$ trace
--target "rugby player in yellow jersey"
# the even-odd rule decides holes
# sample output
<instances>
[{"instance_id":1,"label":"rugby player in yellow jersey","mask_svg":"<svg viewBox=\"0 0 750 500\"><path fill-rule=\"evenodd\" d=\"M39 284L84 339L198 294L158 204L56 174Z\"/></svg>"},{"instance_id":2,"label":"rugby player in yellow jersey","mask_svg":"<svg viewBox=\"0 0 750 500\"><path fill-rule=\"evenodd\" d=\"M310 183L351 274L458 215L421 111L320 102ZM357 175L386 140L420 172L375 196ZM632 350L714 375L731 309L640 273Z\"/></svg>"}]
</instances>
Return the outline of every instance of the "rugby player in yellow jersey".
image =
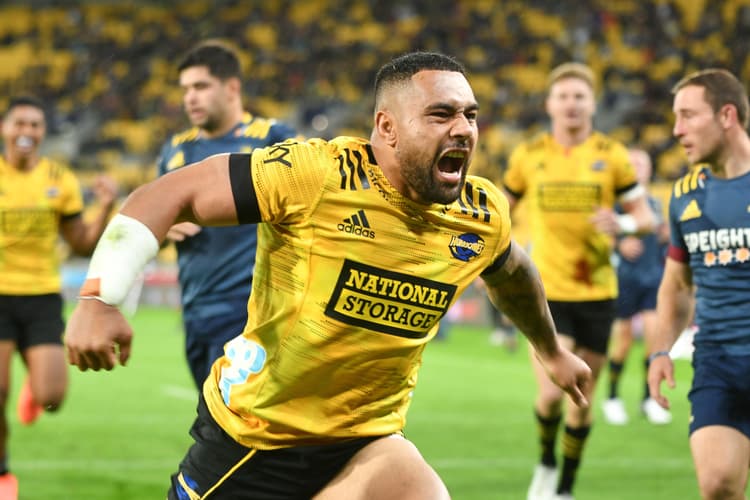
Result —
<instances>
[{"instance_id":1,"label":"rugby player in yellow jersey","mask_svg":"<svg viewBox=\"0 0 750 500\"><path fill-rule=\"evenodd\" d=\"M62 312L61 281L57 248L58 236L62 235L73 251L80 254L90 254L103 230L116 198L116 184L106 176L97 180L94 187L101 209L90 224L82 219L83 201L78 181L68 168L48 158L39 156L39 149L47 131L43 104L33 97L18 97L11 99L2 121L3 153L0 162L0 403L5 410L10 382L11 360L16 349L20 352L29 373L19 397L18 416L22 423L31 424L43 410L56 411L62 403L67 387L67 371L61 337L64 329ZM4 410L0 416L0 498L15 498L16 480L8 471L6 448L8 425Z\"/></svg>"},{"instance_id":2,"label":"rugby player in yellow jersey","mask_svg":"<svg viewBox=\"0 0 750 500\"><path fill-rule=\"evenodd\" d=\"M101 238L65 338L69 361L83 370L109 370L130 357L132 331L116 307L139 269L154 254L173 221L189 220L201 224L260 222L255 270L246 329L228 344L206 381L191 434L195 440L173 477L168 498L337 499L444 499L450 496L441 479L402 434L425 344L437 334L438 322L458 296L480 274L485 280L490 297L527 335L551 377L581 406L589 403L581 396L591 376L588 366L558 343L538 272L521 248L511 242L508 206L503 194L486 179L465 175L477 140L477 103L461 64L446 55L419 52L404 55L384 65L376 76L374 126L370 140L348 137L331 140L288 141L246 154L217 155L171 173L136 190Z\"/></svg>"},{"instance_id":3,"label":"rugby player in yellow jersey","mask_svg":"<svg viewBox=\"0 0 750 500\"><path fill-rule=\"evenodd\" d=\"M520 197L528 197L531 256L541 275L553 318L563 344L581 357L591 368L595 381L605 361L611 326L614 319L617 290L616 274L610 260L615 234L651 231L655 219L648 205L643 187L638 183L625 146L592 129L592 120L595 109L594 80L591 70L580 63L565 63L550 73L546 110L551 119L551 131L518 146L511 155L503 183L512 210ZM558 479L555 443L562 414L563 392L550 381L539 363L533 361L539 387L535 407L542 453L528 492L528 499L571 498L574 479L592 420L591 407L571 407L565 417L562 469ZM618 216L613 209L616 201L620 202L626 213ZM592 400L595 383L586 387L586 399Z\"/></svg>"}]
</instances>

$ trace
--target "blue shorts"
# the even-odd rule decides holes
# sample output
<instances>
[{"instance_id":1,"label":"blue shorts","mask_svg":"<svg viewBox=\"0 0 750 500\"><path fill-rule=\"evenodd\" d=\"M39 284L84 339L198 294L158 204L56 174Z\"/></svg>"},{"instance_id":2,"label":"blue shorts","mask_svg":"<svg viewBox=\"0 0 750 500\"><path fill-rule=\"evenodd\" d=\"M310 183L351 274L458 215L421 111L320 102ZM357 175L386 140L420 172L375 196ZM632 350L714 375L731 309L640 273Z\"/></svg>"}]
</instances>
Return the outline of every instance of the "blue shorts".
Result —
<instances>
[{"instance_id":1,"label":"blue shorts","mask_svg":"<svg viewBox=\"0 0 750 500\"><path fill-rule=\"evenodd\" d=\"M616 317L620 319L626 319L634 316L641 311L652 310L656 309L657 296L659 284L651 285L646 285L638 280L626 279L619 279L619 292L616 304Z\"/></svg>"},{"instance_id":2,"label":"blue shorts","mask_svg":"<svg viewBox=\"0 0 750 500\"><path fill-rule=\"evenodd\" d=\"M194 320L183 319L186 334L185 341L185 350L189 367L196 386L200 390L211 369L213 362L224 354L223 348L228 341L241 334L247 322L246 301L243 306L235 309L236 313L206 318L192 319Z\"/></svg>"},{"instance_id":3,"label":"blue shorts","mask_svg":"<svg viewBox=\"0 0 750 500\"><path fill-rule=\"evenodd\" d=\"M750 438L750 355L736 356L712 353L700 355L696 353L692 362L694 373L692 387L688 395L691 405L691 418L689 428L691 434L699 428L711 425L720 425L734 428Z\"/></svg>"}]
</instances>

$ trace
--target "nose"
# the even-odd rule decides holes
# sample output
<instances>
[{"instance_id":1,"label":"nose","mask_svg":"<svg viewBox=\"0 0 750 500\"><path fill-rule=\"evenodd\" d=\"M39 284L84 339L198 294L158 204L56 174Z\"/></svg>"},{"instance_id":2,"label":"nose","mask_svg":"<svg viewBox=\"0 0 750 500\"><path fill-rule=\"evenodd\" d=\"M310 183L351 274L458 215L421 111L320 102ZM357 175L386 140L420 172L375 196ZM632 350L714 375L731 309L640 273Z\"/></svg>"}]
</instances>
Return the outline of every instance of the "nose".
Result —
<instances>
[{"instance_id":1,"label":"nose","mask_svg":"<svg viewBox=\"0 0 750 500\"><path fill-rule=\"evenodd\" d=\"M673 127L673 134L675 137L679 137L683 135L684 135L684 127L681 120L677 119Z\"/></svg>"},{"instance_id":2,"label":"nose","mask_svg":"<svg viewBox=\"0 0 750 500\"><path fill-rule=\"evenodd\" d=\"M466 139L472 136L473 132L475 128L474 122L470 121L469 118L462 114L459 114L455 121L451 130L451 136L462 139Z\"/></svg>"},{"instance_id":3,"label":"nose","mask_svg":"<svg viewBox=\"0 0 750 500\"><path fill-rule=\"evenodd\" d=\"M183 102L186 104L194 100L195 94L194 90L190 88L189 88L184 91L183 100Z\"/></svg>"}]
</instances>

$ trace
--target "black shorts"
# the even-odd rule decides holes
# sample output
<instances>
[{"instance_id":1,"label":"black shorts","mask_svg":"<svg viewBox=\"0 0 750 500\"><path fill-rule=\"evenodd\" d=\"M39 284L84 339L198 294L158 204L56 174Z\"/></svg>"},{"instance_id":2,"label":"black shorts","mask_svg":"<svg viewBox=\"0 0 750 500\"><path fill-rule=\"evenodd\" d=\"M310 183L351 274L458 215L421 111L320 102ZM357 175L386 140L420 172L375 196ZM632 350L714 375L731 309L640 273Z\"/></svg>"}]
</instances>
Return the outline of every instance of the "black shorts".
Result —
<instances>
[{"instance_id":1,"label":"black shorts","mask_svg":"<svg viewBox=\"0 0 750 500\"><path fill-rule=\"evenodd\" d=\"M606 355L612 326L615 318L615 300L610 299L606 300L569 302L557 301L549 301L549 306L558 332L573 338L577 346L584 347L600 354Z\"/></svg>"},{"instance_id":2,"label":"black shorts","mask_svg":"<svg viewBox=\"0 0 750 500\"><path fill-rule=\"evenodd\" d=\"M18 350L22 351L33 346L45 344L53 344L62 345L62 337L65 327L63 316L63 301L60 294L24 295L0 295L0 340L12 340L16 342Z\"/></svg>"},{"instance_id":3,"label":"black shorts","mask_svg":"<svg viewBox=\"0 0 750 500\"><path fill-rule=\"evenodd\" d=\"M210 490L210 499L295 500L310 499L336 476L356 453L380 436L353 439L334 444L285 448L265 451L244 447L232 439L213 419L201 394L198 405L198 416L189 432L195 441L180 464L178 473L172 474L168 500L178 500L201 497Z\"/></svg>"}]
</instances>

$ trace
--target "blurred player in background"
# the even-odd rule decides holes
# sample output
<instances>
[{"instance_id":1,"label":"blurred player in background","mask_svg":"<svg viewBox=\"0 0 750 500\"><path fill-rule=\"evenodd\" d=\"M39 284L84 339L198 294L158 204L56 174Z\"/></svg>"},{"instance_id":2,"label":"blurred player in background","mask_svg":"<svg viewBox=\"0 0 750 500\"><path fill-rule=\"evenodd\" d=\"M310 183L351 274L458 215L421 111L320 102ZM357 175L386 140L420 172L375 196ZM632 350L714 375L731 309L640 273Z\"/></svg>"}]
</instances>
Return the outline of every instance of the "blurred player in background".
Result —
<instances>
[{"instance_id":1,"label":"blurred player in background","mask_svg":"<svg viewBox=\"0 0 750 500\"><path fill-rule=\"evenodd\" d=\"M634 330L638 321L642 327L644 341L648 342L656 325L656 296L663 272L669 233L669 228L663 217L662 205L656 197L649 195L648 201L658 222L655 232L639 236L627 235L618 238L616 242L618 289L616 320L613 325L609 362L609 396L603 403L603 412L606 422L615 425L625 425L629 419L624 402L619 396L620 378L634 339ZM651 424L665 424L671 422L671 413L664 409L650 397L647 380L649 346L645 345L643 396L641 402L641 410ZM640 149L630 149L629 154L639 182L648 192L652 171L652 163L647 151Z\"/></svg>"},{"instance_id":2,"label":"blurred player in background","mask_svg":"<svg viewBox=\"0 0 750 500\"><path fill-rule=\"evenodd\" d=\"M67 387L67 369L62 342L64 326L59 255L57 245L60 234L75 253L87 256L92 252L116 201L117 187L110 178L103 176L96 179L93 187L100 209L90 223L84 222L82 193L76 177L66 166L40 155L39 150L46 133L46 119L42 103L34 97L19 97L11 99L2 121L3 153L0 159L0 403L2 407L0 418L0 499L16 498L17 481L9 471L6 446L8 437L7 404L13 355L16 350L20 352L28 373L19 396L17 412L19 420L26 425L33 423L44 410L54 412L62 405Z\"/></svg>"},{"instance_id":3,"label":"blurred player in background","mask_svg":"<svg viewBox=\"0 0 750 500\"><path fill-rule=\"evenodd\" d=\"M665 380L674 388L674 367L668 351L694 316L698 328L694 339L693 380L689 395L691 414L689 428L691 449L701 495L705 499L739 500L745 498L750 460L750 139L747 132L750 110L745 86L726 70L708 69L687 75L673 88L674 134L682 145L691 164L701 164L675 183L669 207L670 245L657 302L657 327L654 332L648 377L651 396L666 409L670 404L661 391L661 382Z\"/></svg>"},{"instance_id":4,"label":"blurred player in background","mask_svg":"<svg viewBox=\"0 0 750 500\"><path fill-rule=\"evenodd\" d=\"M256 273L248 304L249 320L244 332L230 342L205 383L192 433L195 442L173 476L169 498L353 499L448 499L446 486L403 432L425 345L435 336L439 321L464 290L481 274L492 300L525 332L551 377L579 404L586 405L581 388L590 382L590 368L559 344L537 271L522 249L511 241L507 200L488 179L466 175L478 138L477 102L462 65L446 55L420 52L403 55L385 64L376 75L374 125L370 140L345 136L331 140L289 141L247 154L218 155L160 178L136 190L108 228L93 257L82 296L65 335L69 361L83 370L111 369L129 357L133 332L116 307L140 268L152 257L174 220L224 224L260 222ZM106 238L109 233L128 235L119 241Z\"/></svg>"},{"instance_id":5,"label":"blurred player in background","mask_svg":"<svg viewBox=\"0 0 750 500\"><path fill-rule=\"evenodd\" d=\"M195 385L200 388L209 372L212 362L223 354L223 344L243 331L247 318L246 302L251 288L256 248L257 234L255 225L228 227L203 227L191 222L182 222L173 226L167 234L167 239L176 243L181 291L186 356ZM179 83L183 91L183 105L193 128L175 135L164 145L158 163L158 174L162 175L215 154L237 152L249 153L252 149L268 146L296 135L293 129L274 120L251 115L243 109L242 94L241 65L237 53L223 41L210 40L199 44L189 51L178 65Z\"/></svg>"},{"instance_id":6,"label":"blurred player in background","mask_svg":"<svg viewBox=\"0 0 750 500\"><path fill-rule=\"evenodd\" d=\"M593 130L593 116L595 111L594 76L587 66L577 63L565 63L550 73L546 110L551 120L551 131L518 146L511 155L503 183L512 209L523 195L528 197L531 256L541 273L552 314L563 344L579 355L591 367L595 382L605 362L609 336L615 314L616 276L610 260L614 236L651 230L654 220L642 187L638 183L624 146L616 141ZM528 493L529 500L572 497L573 484L592 421L592 413L589 407L569 407L565 417L562 469L559 478L555 450L558 428L562 418L564 393L550 381L533 355L532 361L539 386L535 407L541 451L540 464L536 467ZM593 401L594 383L587 387L586 398ZM620 203L626 213L619 215L613 210L616 202Z\"/></svg>"}]
</instances>

